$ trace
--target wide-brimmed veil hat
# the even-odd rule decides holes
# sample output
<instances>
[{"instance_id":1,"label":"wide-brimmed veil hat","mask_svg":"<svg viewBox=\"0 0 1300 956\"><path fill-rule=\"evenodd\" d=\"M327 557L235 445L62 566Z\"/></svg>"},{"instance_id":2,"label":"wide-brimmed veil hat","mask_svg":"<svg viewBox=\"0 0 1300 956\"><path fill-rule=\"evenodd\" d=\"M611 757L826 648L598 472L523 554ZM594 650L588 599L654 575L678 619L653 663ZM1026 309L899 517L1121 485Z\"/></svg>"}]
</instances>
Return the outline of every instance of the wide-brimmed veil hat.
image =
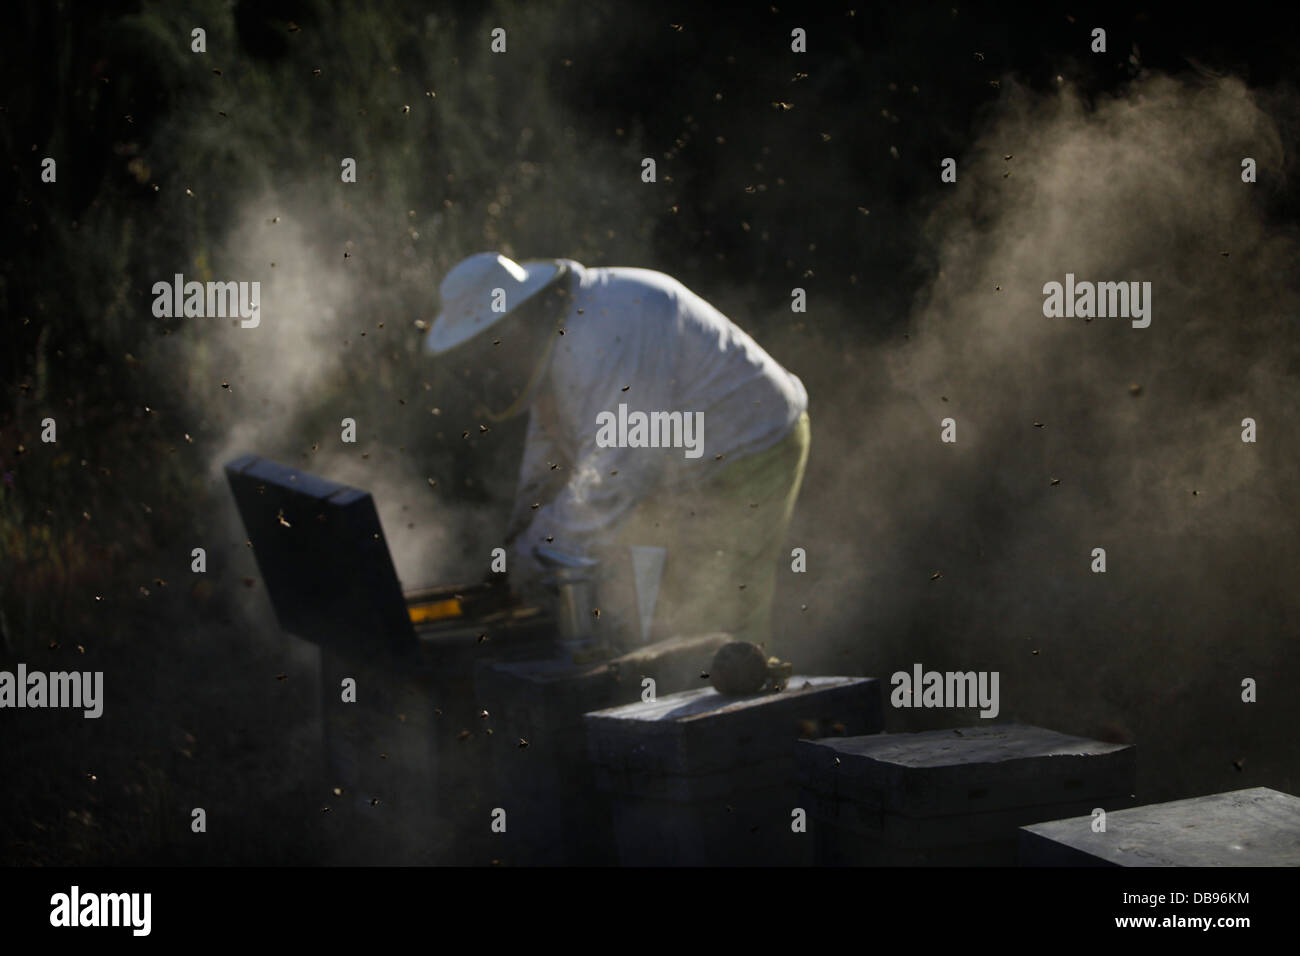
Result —
<instances>
[{"instance_id":1,"label":"wide-brimmed veil hat","mask_svg":"<svg viewBox=\"0 0 1300 956\"><path fill-rule=\"evenodd\" d=\"M497 324L529 298L553 284L567 270L563 263L554 259L529 260L521 264L497 252L485 252L470 256L455 265L444 278L440 286L441 310L425 340L425 350L437 356L455 348Z\"/></svg>"}]
</instances>

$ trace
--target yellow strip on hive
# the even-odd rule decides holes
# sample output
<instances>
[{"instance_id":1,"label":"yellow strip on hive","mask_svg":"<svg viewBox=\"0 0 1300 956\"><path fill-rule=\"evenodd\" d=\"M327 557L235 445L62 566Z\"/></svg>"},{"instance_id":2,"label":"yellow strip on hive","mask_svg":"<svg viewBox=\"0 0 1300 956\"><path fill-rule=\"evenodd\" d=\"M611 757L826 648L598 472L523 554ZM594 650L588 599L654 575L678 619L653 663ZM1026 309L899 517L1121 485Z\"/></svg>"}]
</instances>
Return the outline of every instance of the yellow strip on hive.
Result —
<instances>
[{"instance_id":1,"label":"yellow strip on hive","mask_svg":"<svg viewBox=\"0 0 1300 956\"><path fill-rule=\"evenodd\" d=\"M410 620L414 624L451 617L462 616L463 610L460 601L453 598L429 603L413 605L408 608Z\"/></svg>"}]
</instances>

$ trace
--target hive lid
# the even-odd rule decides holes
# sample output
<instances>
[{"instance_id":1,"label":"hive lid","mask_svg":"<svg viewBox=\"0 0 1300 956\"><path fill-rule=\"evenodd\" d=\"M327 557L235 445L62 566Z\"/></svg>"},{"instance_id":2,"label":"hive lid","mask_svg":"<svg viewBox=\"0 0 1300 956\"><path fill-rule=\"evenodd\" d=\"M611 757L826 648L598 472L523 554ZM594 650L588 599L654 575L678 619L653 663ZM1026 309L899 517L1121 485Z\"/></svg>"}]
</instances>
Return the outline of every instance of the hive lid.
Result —
<instances>
[{"instance_id":1,"label":"hive lid","mask_svg":"<svg viewBox=\"0 0 1300 956\"><path fill-rule=\"evenodd\" d=\"M875 733L881 726L880 684L875 678L795 676L789 679L786 690L743 697L724 697L711 686L585 714L592 759L599 765L616 771L670 773L695 775L766 760L793 758L792 745L802 736L818 737L833 733Z\"/></svg>"},{"instance_id":2,"label":"hive lid","mask_svg":"<svg viewBox=\"0 0 1300 956\"><path fill-rule=\"evenodd\" d=\"M999 724L919 733L802 741L796 751L801 785L832 800L868 804L882 812L916 816L967 813L1091 799L1126 797L1135 787L1136 754L1132 746L1076 737L1029 725Z\"/></svg>"},{"instance_id":3,"label":"hive lid","mask_svg":"<svg viewBox=\"0 0 1300 956\"><path fill-rule=\"evenodd\" d=\"M415 651L415 635L374 503L369 493L248 454L227 463L224 470L281 629L314 642L345 650L358 648L404 656Z\"/></svg>"},{"instance_id":4,"label":"hive lid","mask_svg":"<svg viewBox=\"0 0 1300 956\"><path fill-rule=\"evenodd\" d=\"M1106 832L1093 832L1091 816L1057 820L1021 828L1022 847L1044 841L1071 848L1100 862L1124 866L1300 866L1300 798L1268 788L1260 787L1120 810L1106 815Z\"/></svg>"}]
</instances>

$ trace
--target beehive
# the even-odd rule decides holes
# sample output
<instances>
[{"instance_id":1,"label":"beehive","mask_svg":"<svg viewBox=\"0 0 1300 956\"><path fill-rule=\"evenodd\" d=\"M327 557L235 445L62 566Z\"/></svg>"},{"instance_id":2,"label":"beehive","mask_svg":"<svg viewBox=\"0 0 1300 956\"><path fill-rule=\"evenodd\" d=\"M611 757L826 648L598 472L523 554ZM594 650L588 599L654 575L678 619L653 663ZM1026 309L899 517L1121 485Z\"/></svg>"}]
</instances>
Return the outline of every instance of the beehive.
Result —
<instances>
[{"instance_id":1,"label":"beehive","mask_svg":"<svg viewBox=\"0 0 1300 956\"><path fill-rule=\"evenodd\" d=\"M786 690L736 698L723 696L710 687L587 714L588 743L598 785L610 798L620 862L626 865L793 865L811 861L811 848L807 834L792 829L798 794L794 784L794 746L801 736L818 737L834 733L871 733L879 730L882 718L879 682L869 678L792 676Z\"/></svg>"},{"instance_id":2,"label":"beehive","mask_svg":"<svg viewBox=\"0 0 1300 956\"><path fill-rule=\"evenodd\" d=\"M495 783L494 804L507 811L507 831L497 855L517 864L603 864L615 862L607 802L597 792L587 754L583 713L640 699L645 678L653 678L657 694L700 683L699 673L729 636L721 633L679 637L646 645L609 661L578 666L560 659L499 662L481 665L477 673L477 701L489 712L494 731L491 744Z\"/></svg>"},{"instance_id":3,"label":"beehive","mask_svg":"<svg viewBox=\"0 0 1300 956\"><path fill-rule=\"evenodd\" d=\"M1092 815L1039 823L1020 830L1020 863L1029 866L1200 866L1300 866L1300 797L1260 787L1132 808L1106 814L1104 833L1095 829Z\"/></svg>"},{"instance_id":4,"label":"beehive","mask_svg":"<svg viewBox=\"0 0 1300 956\"><path fill-rule=\"evenodd\" d=\"M1018 826L1090 810L1099 804L1111 808L1128 805L1135 783L1135 748L1075 737L1028 725L1002 724L941 731L801 742L798 755L802 793L808 805L818 863L833 865L1014 865Z\"/></svg>"}]
</instances>

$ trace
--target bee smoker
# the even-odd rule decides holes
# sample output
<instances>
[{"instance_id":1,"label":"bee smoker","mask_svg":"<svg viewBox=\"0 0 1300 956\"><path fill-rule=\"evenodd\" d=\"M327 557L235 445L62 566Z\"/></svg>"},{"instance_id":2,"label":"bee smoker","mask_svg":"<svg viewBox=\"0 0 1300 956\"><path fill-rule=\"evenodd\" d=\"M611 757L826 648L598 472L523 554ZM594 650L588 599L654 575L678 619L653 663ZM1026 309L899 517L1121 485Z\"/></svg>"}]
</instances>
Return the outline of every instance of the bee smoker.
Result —
<instances>
[{"instance_id":1,"label":"bee smoker","mask_svg":"<svg viewBox=\"0 0 1300 956\"><path fill-rule=\"evenodd\" d=\"M605 649L604 642L595 635L596 583L599 561L562 552L556 549L536 546L533 553L548 573L541 582L548 587L555 599L555 612L560 646L564 654L576 662L591 660L600 656Z\"/></svg>"}]
</instances>

